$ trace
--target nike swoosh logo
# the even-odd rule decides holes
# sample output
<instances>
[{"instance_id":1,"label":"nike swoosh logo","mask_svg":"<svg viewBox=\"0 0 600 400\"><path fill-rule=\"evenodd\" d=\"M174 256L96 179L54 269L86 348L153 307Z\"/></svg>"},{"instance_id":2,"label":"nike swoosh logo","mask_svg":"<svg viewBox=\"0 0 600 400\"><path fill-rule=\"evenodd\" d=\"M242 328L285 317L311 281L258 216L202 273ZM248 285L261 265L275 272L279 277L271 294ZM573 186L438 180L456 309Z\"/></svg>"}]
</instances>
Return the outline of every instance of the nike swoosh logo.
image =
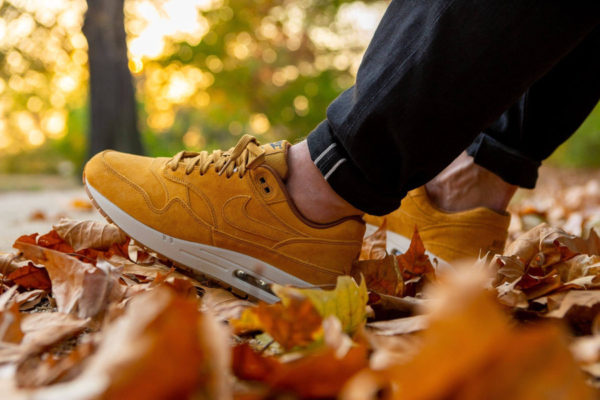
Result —
<instances>
[{"instance_id":1,"label":"nike swoosh logo","mask_svg":"<svg viewBox=\"0 0 600 400\"><path fill-rule=\"evenodd\" d=\"M223 219L226 223L237 230L245 232L271 241L275 244L283 240L305 236L300 233L286 227L283 223L278 224L274 217L268 218L273 221L267 221L257 215L253 216L249 206L252 199L250 196L240 195L231 198L225 202L222 209Z\"/></svg>"}]
</instances>

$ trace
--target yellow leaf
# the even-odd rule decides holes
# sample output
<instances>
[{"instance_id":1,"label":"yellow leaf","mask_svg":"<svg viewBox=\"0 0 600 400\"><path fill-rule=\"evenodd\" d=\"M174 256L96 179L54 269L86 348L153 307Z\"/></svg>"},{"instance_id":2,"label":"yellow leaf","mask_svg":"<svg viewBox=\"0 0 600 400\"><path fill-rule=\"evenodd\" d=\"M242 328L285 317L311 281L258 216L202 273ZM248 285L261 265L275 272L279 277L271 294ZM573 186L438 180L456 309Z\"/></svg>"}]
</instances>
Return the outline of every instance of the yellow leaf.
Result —
<instances>
[{"instance_id":1,"label":"yellow leaf","mask_svg":"<svg viewBox=\"0 0 600 400\"><path fill-rule=\"evenodd\" d=\"M361 284L357 285L353 278L349 276L339 276L337 282L336 286L334 290L311 289L301 289L277 285L273 285L272 289L277 296L281 298L284 305L290 302L295 295L299 295L309 298L321 316L325 318L331 315L336 316L341 322L344 332L351 333L355 332L358 328L364 324L366 317L366 307L368 296L365 280L361 279Z\"/></svg>"}]
</instances>

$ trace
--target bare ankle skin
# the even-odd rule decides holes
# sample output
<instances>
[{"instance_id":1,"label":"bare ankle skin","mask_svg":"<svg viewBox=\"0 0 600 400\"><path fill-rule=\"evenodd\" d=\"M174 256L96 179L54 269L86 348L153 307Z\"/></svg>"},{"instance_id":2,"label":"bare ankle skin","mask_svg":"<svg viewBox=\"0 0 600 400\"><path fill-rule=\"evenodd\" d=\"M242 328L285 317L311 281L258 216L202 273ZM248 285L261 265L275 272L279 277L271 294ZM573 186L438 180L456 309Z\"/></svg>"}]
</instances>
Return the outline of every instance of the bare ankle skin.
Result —
<instances>
[{"instance_id":1,"label":"bare ankle skin","mask_svg":"<svg viewBox=\"0 0 600 400\"><path fill-rule=\"evenodd\" d=\"M447 167L429 182L425 186L431 200L438 208L448 211L463 211L479 207L485 207L500 213L504 213L518 186L509 184L493 173L475 163L472 157L463 152Z\"/></svg>"},{"instance_id":2,"label":"bare ankle skin","mask_svg":"<svg viewBox=\"0 0 600 400\"><path fill-rule=\"evenodd\" d=\"M335 221L345 217L364 214L359 210L355 208L339 196L329 185L311 159L306 140L289 148L288 157L289 176L285 184L291 198L302 215L312 221L319 223L326 223Z\"/></svg>"}]
</instances>

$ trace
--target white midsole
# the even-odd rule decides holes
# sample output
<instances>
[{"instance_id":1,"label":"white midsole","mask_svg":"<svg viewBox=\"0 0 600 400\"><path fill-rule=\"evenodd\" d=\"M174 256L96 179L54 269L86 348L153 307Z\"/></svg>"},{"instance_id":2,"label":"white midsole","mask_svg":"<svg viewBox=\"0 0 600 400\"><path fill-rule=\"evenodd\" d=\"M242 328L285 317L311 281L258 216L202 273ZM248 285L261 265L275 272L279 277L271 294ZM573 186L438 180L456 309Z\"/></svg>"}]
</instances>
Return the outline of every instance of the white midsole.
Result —
<instances>
[{"instance_id":1,"label":"white midsole","mask_svg":"<svg viewBox=\"0 0 600 400\"><path fill-rule=\"evenodd\" d=\"M387 241L386 244L386 249L389 254L392 254L398 252L405 253L408 249L411 243L411 239L387 229L386 234ZM438 271L450 267L450 264L436 255L426 250L426 253L432 260L433 265ZM377 226L370 224L366 224L365 238L375 232L378 228ZM437 259L437 263L433 261Z\"/></svg>"},{"instance_id":2,"label":"white midsole","mask_svg":"<svg viewBox=\"0 0 600 400\"><path fill-rule=\"evenodd\" d=\"M235 271L241 270L254 277L268 283L286 284L301 287L311 286L312 285L265 262L247 255L233 251L212 246L180 239L166 235L140 222L119 208L86 182L86 186L95 201L117 226L130 236L145 246L179 263L210 277L215 278L232 286L258 299L271 303L278 301L277 297L270 293L240 279L234 275Z\"/></svg>"}]
</instances>

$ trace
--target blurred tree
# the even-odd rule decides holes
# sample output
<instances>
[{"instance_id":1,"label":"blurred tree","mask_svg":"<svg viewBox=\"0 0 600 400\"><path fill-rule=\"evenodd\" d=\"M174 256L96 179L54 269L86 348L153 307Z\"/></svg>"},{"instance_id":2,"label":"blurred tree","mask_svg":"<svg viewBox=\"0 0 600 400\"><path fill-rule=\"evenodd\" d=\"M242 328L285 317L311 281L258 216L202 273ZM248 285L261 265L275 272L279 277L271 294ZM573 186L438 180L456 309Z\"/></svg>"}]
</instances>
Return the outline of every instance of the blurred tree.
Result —
<instances>
[{"instance_id":1,"label":"blurred tree","mask_svg":"<svg viewBox=\"0 0 600 400\"><path fill-rule=\"evenodd\" d=\"M88 52L90 75L89 81L90 87L90 124L88 154L92 155L104 149L111 148L132 153L141 154L143 149L137 125L137 112L131 74L128 65L126 38L124 24L124 0L87 0L88 9L85 15L83 30L88 42Z\"/></svg>"}]
</instances>

